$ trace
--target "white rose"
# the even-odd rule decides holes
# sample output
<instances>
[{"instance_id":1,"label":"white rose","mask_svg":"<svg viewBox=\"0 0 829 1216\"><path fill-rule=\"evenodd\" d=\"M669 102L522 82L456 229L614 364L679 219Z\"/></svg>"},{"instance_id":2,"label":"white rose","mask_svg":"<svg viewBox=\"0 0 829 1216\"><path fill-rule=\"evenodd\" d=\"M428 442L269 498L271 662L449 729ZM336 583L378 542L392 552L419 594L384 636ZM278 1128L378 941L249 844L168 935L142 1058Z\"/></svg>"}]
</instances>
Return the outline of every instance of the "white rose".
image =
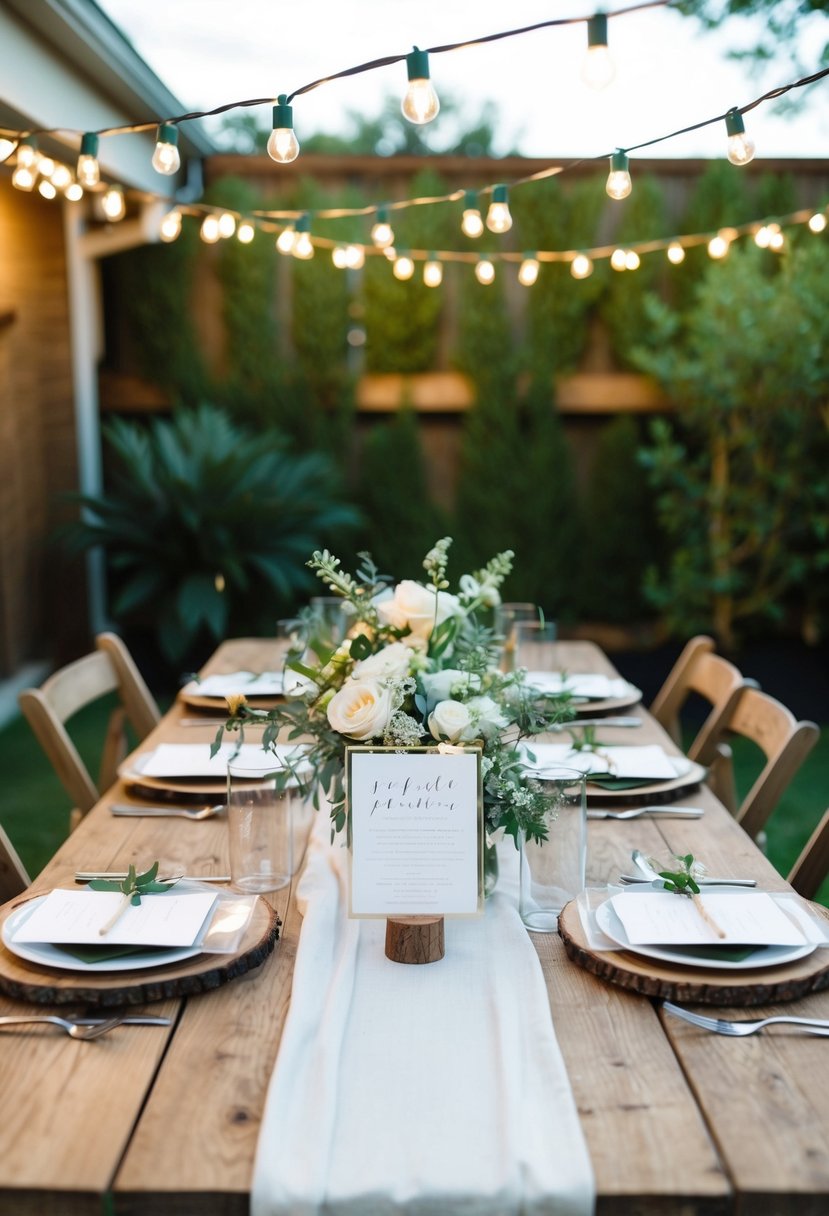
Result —
<instances>
[{"instance_id":1,"label":"white rose","mask_svg":"<svg viewBox=\"0 0 829 1216\"><path fill-rule=\"evenodd\" d=\"M429 730L436 740L444 739L451 743L457 743L464 735L470 725L470 714L465 704L452 700L445 700L438 703L429 716L428 721Z\"/></svg>"},{"instance_id":2,"label":"white rose","mask_svg":"<svg viewBox=\"0 0 829 1216\"><path fill-rule=\"evenodd\" d=\"M429 713L438 702L451 699L453 694L458 692L467 693L471 688L474 677L469 673L457 669L445 668L439 671L431 673L422 673L421 682L426 698L426 708ZM473 687L480 687L477 683Z\"/></svg>"},{"instance_id":3,"label":"white rose","mask_svg":"<svg viewBox=\"0 0 829 1216\"><path fill-rule=\"evenodd\" d=\"M403 630L408 627L413 635L428 640L435 626L459 611L458 598L443 591L435 592L412 580L402 580L395 588L393 597L376 605L381 620L394 628Z\"/></svg>"},{"instance_id":4,"label":"white rose","mask_svg":"<svg viewBox=\"0 0 829 1216\"><path fill-rule=\"evenodd\" d=\"M472 698L466 703L473 723L476 727L478 733L487 739L494 737L498 732L509 724L509 719L494 699L485 695Z\"/></svg>"},{"instance_id":5,"label":"white rose","mask_svg":"<svg viewBox=\"0 0 829 1216\"><path fill-rule=\"evenodd\" d=\"M411 661L411 650L401 642L394 642L385 647L363 660L357 662L353 669L352 676L359 679L384 677L394 679L400 679L408 675Z\"/></svg>"},{"instance_id":6,"label":"white rose","mask_svg":"<svg viewBox=\"0 0 829 1216\"><path fill-rule=\"evenodd\" d=\"M333 696L327 707L328 720L333 729L350 738L362 741L369 740L384 733L392 711L391 691L376 680L366 679L362 680L351 680Z\"/></svg>"}]
</instances>

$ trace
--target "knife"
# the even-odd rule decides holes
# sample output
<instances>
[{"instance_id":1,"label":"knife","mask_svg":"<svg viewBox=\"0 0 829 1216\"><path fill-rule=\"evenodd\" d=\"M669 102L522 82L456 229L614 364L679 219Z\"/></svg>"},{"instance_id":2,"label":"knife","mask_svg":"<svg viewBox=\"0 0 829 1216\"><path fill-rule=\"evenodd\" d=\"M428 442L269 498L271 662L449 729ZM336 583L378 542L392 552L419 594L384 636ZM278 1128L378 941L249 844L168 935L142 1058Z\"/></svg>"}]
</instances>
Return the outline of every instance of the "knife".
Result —
<instances>
[{"instance_id":1,"label":"knife","mask_svg":"<svg viewBox=\"0 0 829 1216\"><path fill-rule=\"evenodd\" d=\"M128 871L106 871L84 872L75 872L74 879L75 883L85 883L97 879L118 881L126 879L128 875ZM216 883L230 883L232 878L228 875L175 875L168 878L160 877L158 881L171 881L173 877L178 881L186 881Z\"/></svg>"},{"instance_id":2,"label":"knife","mask_svg":"<svg viewBox=\"0 0 829 1216\"><path fill-rule=\"evenodd\" d=\"M557 731L568 731L588 726L603 727L637 727L643 724L641 719L631 716L611 716L609 717L576 719L566 723L554 725L551 729Z\"/></svg>"},{"instance_id":3,"label":"knife","mask_svg":"<svg viewBox=\"0 0 829 1216\"><path fill-rule=\"evenodd\" d=\"M121 1024L126 1025L139 1025L170 1026L172 1023L172 1019L158 1016L129 1016L123 1018ZM101 1017L93 1016L85 1017L78 1016L68 1019L79 1025L97 1025L102 1024L109 1019Z\"/></svg>"},{"instance_id":4,"label":"knife","mask_svg":"<svg viewBox=\"0 0 829 1216\"><path fill-rule=\"evenodd\" d=\"M716 885L722 885L746 887L756 887L758 880L741 878L709 877L702 877L695 880L700 886ZM649 884L653 881L661 881L658 877L654 880L647 878L644 874L638 875L621 874L620 879L625 885L640 884Z\"/></svg>"}]
</instances>

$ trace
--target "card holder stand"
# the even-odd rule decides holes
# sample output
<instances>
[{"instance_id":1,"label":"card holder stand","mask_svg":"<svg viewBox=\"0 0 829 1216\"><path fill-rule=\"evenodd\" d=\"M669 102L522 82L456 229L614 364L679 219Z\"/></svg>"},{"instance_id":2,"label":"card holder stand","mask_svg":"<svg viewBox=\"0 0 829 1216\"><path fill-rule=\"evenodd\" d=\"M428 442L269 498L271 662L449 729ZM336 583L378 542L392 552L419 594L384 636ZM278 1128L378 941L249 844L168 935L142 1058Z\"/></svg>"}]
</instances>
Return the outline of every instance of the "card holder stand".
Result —
<instances>
[{"instance_id":1,"label":"card holder stand","mask_svg":"<svg viewBox=\"0 0 829 1216\"><path fill-rule=\"evenodd\" d=\"M425 964L440 961L445 955L444 917L434 917L418 916L406 918L388 918L386 922L385 956L392 961L403 964Z\"/></svg>"}]
</instances>

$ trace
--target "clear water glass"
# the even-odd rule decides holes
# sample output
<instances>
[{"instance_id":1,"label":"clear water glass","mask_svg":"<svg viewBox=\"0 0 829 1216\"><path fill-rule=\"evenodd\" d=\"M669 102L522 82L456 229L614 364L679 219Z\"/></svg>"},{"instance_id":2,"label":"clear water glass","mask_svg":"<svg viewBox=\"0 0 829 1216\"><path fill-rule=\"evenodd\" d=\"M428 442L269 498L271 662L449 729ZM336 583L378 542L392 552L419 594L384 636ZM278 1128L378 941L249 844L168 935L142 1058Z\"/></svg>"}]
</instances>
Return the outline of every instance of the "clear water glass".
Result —
<instances>
[{"instance_id":1,"label":"clear water glass","mask_svg":"<svg viewBox=\"0 0 829 1216\"><path fill-rule=\"evenodd\" d=\"M561 909L582 891L585 885L587 828L586 807L586 784L584 774L574 769L558 766L550 768L540 780L548 801L548 809L544 819L549 837L542 843L528 839L524 833L520 833L520 867L519 912L524 925L533 932L556 932Z\"/></svg>"}]
</instances>

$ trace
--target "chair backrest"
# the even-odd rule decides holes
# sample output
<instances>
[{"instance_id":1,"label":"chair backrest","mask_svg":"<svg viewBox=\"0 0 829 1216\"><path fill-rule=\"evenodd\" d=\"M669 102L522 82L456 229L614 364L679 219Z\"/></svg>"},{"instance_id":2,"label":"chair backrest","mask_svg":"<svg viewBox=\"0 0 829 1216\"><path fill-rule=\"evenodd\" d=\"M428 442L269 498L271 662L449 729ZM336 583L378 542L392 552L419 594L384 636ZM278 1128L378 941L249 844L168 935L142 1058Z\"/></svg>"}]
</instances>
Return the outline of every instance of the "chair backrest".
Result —
<instances>
[{"instance_id":1,"label":"chair backrest","mask_svg":"<svg viewBox=\"0 0 829 1216\"><path fill-rule=\"evenodd\" d=\"M737 735L752 741L763 753L767 762L737 809L736 818L750 836L755 837L761 831L780 798L819 737L819 727L811 721L797 721L787 707L773 697L757 688L744 687L727 720L720 724L696 758L702 765L714 765L725 750L722 745L731 737Z\"/></svg>"},{"instance_id":2,"label":"chair backrest","mask_svg":"<svg viewBox=\"0 0 829 1216\"><path fill-rule=\"evenodd\" d=\"M744 688L757 686L755 681L745 679L737 667L726 659L714 653L714 639L700 634L687 643L650 707L650 711L677 744L682 748L681 710L693 692L711 704L711 709L697 735L687 750L688 758L703 762L700 757L709 751L710 740L718 735L721 724L729 718Z\"/></svg>"},{"instance_id":3,"label":"chair backrest","mask_svg":"<svg viewBox=\"0 0 829 1216\"><path fill-rule=\"evenodd\" d=\"M124 643L113 633L102 633L96 639L96 650L56 671L37 689L26 689L19 694L19 705L60 780L81 815L85 814L116 779L118 766L128 751L126 720L130 723L139 741L146 737L160 720L159 710ZM77 712L93 702L116 692L120 702L111 715L103 748L97 784L93 781L64 724Z\"/></svg>"},{"instance_id":4,"label":"chair backrest","mask_svg":"<svg viewBox=\"0 0 829 1216\"><path fill-rule=\"evenodd\" d=\"M788 880L798 893L809 899L814 898L822 884L829 874L829 809L827 809L798 858L788 876Z\"/></svg>"},{"instance_id":5,"label":"chair backrest","mask_svg":"<svg viewBox=\"0 0 829 1216\"><path fill-rule=\"evenodd\" d=\"M4 903L22 893L30 884L30 879L18 855L4 829L0 825L0 903Z\"/></svg>"}]
</instances>

